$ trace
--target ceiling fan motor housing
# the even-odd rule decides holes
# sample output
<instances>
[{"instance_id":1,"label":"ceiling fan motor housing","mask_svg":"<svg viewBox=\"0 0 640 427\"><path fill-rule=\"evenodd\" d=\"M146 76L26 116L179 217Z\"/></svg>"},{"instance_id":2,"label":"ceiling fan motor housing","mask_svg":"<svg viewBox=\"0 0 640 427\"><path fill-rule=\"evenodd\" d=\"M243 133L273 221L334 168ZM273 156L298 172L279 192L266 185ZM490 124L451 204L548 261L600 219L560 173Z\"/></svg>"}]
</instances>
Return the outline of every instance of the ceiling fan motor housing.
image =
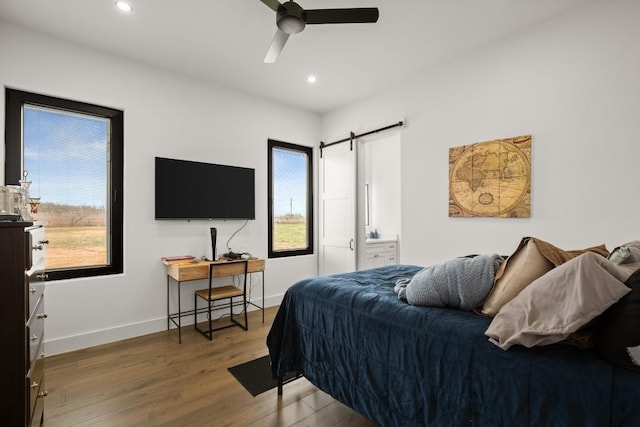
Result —
<instances>
[{"instance_id":1,"label":"ceiling fan motor housing","mask_svg":"<svg viewBox=\"0 0 640 427\"><path fill-rule=\"evenodd\" d=\"M277 27L283 32L289 34L296 34L302 31L305 27L305 23L304 10L296 3L291 0L280 5L277 11L276 18Z\"/></svg>"}]
</instances>

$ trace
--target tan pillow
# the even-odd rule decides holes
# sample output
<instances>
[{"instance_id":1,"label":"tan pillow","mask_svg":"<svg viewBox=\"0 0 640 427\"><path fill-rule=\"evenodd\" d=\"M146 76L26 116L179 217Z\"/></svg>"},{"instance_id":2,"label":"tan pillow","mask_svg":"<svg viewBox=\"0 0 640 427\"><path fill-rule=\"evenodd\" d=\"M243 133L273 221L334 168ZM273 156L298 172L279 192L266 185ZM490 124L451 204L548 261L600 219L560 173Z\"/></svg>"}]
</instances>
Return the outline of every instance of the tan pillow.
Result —
<instances>
[{"instance_id":1,"label":"tan pillow","mask_svg":"<svg viewBox=\"0 0 640 427\"><path fill-rule=\"evenodd\" d=\"M495 316L503 305L512 299L529 284L552 269L586 252L593 252L606 258L609 254L604 244L583 249L575 250L564 250L538 238L526 237L521 240L517 249L501 266L496 273L493 287L480 309L475 311L488 316Z\"/></svg>"},{"instance_id":2,"label":"tan pillow","mask_svg":"<svg viewBox=\"0 0 640 427\"><path fill-rule=\"evenodd\" d=\"M500 267L496 273L496 279L493 287L483 304L480 313L489 316L495 316L503 305L512 299L529 284L547 272L554 268L554 264L547 260L541 253L535 243L534 239L527 239L523 246L519 247Z\"/></svg>"},{"instance_id":3,"label":"tan pillow","mask_svg":"<svg viewBox=\"0 0 640 427\"><path fill-rule=\"evenodd\" d=\"M516 343L528 347L553 344L561 341L603 312L631 290L624 283L633 272L640 267L640 263L616 265L599 255L588 252L570 260L534 281L512 300L503 306L493 320L485 333L491 342L506 350Z\"/></svg>"}]
</instances>

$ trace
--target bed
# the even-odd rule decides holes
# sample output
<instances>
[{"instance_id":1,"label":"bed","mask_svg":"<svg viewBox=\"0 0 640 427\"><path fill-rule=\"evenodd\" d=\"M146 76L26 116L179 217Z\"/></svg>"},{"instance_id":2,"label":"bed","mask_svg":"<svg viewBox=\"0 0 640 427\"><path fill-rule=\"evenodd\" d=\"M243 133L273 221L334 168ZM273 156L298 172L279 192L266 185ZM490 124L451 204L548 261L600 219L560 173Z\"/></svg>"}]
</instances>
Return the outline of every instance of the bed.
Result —
<instances>
[{"instance_id":1,"label":"bed","mask_svg":"<svg viewBox=\"0 0 640 427\"><path fill-rule=\"evenodd\" d=\"M395 282L416 275L423 267L411 265L393 265L357 272L305 279L291 286L286 292L267 339L274 378L293 372L301 372L311 383L380 426L457 426L466 425L489 426L623 426L640 425L640 374L618 366L604 359L595 351L561 343L529 348L515 345L507 351L490 342L485 334L493 318L468 311L447 307L424 307L411 305L399 299L394 289Z\"/></svg>"}]
</instances>

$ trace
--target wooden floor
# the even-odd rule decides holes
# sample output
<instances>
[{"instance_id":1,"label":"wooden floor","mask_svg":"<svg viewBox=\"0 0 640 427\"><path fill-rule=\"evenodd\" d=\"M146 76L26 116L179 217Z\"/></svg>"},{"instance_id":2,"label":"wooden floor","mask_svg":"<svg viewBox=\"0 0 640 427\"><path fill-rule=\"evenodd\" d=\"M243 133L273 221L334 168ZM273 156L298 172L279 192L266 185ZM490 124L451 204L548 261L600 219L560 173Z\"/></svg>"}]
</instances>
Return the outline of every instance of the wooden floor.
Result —
<instances>
[{"instance_id":1,"label":"wooden floor","mask_svg":"<svg viewBox=\"0 0 640 427\"><path fill-rule=\"evenodd\" d=\"M253 398L228 371L227 368L267 354L266 337L278 307L266 308L264 325L259 311L249 312L249 331L234 327L216 332L213 342L194 332L193 326L182 327L182 344L178 344L177 330L171 330L54 356L46 358L46 386L48 393L45 402L45 427L100 426L325 426L374 426L369 421L316 388L303 378L285 385L283 397L278 397L275 388Z\"/></svg>"}]
</instances>

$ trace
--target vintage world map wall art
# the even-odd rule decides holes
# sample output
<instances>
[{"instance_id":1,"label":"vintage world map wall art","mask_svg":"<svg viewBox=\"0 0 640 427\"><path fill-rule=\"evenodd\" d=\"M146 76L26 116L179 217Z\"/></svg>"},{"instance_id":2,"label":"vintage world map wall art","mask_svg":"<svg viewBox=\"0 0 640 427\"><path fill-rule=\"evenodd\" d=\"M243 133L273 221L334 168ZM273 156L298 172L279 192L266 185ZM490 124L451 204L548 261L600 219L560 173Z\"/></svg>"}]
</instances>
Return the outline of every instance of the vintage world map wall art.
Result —
<instances>
[{"instance_id":1,"label":"vintage world map wall art","mask_svg":"<svg viewBox=\"0 0 640 427\"><path fill-rule=\"evenodd\" d=\"M526 218L530 217L531 154L531 134L516 137L477 143L449 149L449 217L499 217Z\"/></svg>"}]
</instances>

